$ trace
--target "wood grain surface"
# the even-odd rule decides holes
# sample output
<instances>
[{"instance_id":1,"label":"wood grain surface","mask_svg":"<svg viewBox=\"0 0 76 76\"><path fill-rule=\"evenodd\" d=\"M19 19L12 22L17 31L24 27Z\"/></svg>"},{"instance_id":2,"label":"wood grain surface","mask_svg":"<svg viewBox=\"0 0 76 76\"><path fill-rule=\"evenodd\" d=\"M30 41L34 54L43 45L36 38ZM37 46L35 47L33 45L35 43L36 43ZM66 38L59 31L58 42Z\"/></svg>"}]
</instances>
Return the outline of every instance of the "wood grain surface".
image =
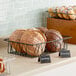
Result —
<instances>
[{"instance_id":1,"label":"wood grain surface","mask_svg":"<svg viewBox=\"0 0 76 76\"><path fill-rule=\"evenodd\" d=\"M56 29L57 30L63 35L71 36L72 37L69 41L69 43L76 44L76 20L67 20L61 19L51 18L47 18L47 28L50 29Z\"/></svg>"}]
</instances>

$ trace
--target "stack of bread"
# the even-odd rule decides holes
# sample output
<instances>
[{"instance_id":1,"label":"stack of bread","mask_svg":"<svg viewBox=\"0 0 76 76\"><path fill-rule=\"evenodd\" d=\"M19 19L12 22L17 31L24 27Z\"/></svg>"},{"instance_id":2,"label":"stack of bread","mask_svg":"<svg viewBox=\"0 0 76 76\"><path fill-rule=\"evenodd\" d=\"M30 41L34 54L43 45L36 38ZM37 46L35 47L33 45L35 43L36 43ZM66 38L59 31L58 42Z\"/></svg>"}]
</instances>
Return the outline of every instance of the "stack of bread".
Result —
<instances>
[{"instance_id":1,"label":"stack of bread","mask_svg":"<svg viewBox=\"0 0 76 76\"><path fill-rule=\"evenodd\" d=\"M62 7L50 8L48 9L49 15L52 17L58 17L64 19L75 20L76 18L76 6L71 6L65 7L67 6L60 6Z\"/></svg>"},{"instance_id":2,"label":"stack of bread","mask_svg":"<svg viewBox=\"0 0 76 76\"><path fill-rule=\"evenodd\" d=\"M14 31L9 38L10 41L13 41L16 43L11 42L10 43L15 50L22 53L23 51L23 53L27 53L29 55L34 56L38 56L42 54L43 52L44 54L45 48L47 48L49 52L54 52L58 51L62 48L63 44L63 39L60 33L60 32L57 31L53 29L48 30L47 28L43 27L37 27L39 28L26 29L22 29ZM60 39L62 40L50 43L47 43L47 42L55 40L59 40ZM20 42L18 43L15 42ZM22 44L23 43L25 44Z\"/></svg>"},{"instance_id":3,"label":"stack of bread","mask_svg":"<svg viewBox=\"0 0 76 76\"><path fill-rule=\"evenodd\" d=\"M14 42L10 42L10 43L15 50L17 51L26 53L32 56L38 56L44 52L45 48L45 46L46 44L39 45L38 43L41 43L46 42L46 38L44 33L38 29L34 28L30 29L23 29L17 30L11 34L10 38L9 39L10 41L14 41ZM15 42L20 42L20 43L13 43ZM21 43L25 43L26 44L19 44ZM37 44L37 45L36 46L36 44Z\"/></svg>"}]
</instances>

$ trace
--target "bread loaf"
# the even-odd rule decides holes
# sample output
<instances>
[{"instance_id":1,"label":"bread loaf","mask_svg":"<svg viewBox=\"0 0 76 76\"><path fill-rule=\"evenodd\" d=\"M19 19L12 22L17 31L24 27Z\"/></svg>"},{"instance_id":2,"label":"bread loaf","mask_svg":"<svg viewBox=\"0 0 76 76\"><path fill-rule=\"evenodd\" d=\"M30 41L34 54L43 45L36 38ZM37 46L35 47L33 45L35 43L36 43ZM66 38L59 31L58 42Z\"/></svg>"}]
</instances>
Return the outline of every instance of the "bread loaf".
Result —
<instances>
[{"instance_id":1,"label":"bread loaf","mask_svg":"<svg viewBox=\"0 0 76 76\"><path fill-rule=\"evenodd\" d=\"M48 30L46 27L37 27L37 29L39 29L41 31L45 34Z\"/></svg>"},{"instance_id":2,"label":"bread loaf","mask_svg":"<svg viewBox=\"0 0 76 76\"><path fill-rule=\"evenodd\" d=\"M70 19L75 20L76 18L75 11L72 7L72 9L69 9L68 12Z\"/></svg>"},{"instance_id":3,"label":"bread loaf","mask_svg":"<svg viewBox=\"0 0 76 76\"><path fill-rule=\"evenodd\" d=\"M65 9L62 11L63 15L64 20L65 19L69 19L68 10L68 8L66 6Z\"/></svg>"},{"instance_id":4,"label":"bread loaf","mask_svg":"<svg viewBox=\"0 0 76 76\"><path fill-rule=\"evenodd\" d=\"M57 16L56 11L56 9L54 8L49 8L48 11L50 16L52 17L56 17Z\"/></svg>"},{"instance_id":5,"label":"bread loaf","mask_svg":"<svg viewBox=\"0 0 76 76\"><path fill-rule=\"evenodd\" d=\"M40 45L37 43L42 43L46 41L45 35L39 30L38 29L36 30L33 29L32 31L32 29L27 31L22 35L20 42L27 44L29 45L27 45L23 45L23 50L26 52L28 52L26 53L32 56L38 56L44 52L45 48L45 45L47 44L40 44ZM30 45L28 44L32 44ZM36 45L37 44L39 45Z\"/></svg>"},{"instance_id":6,"label":"bread loaf","mask_svg":"<svg viewBox=\"0 0 76 76\"><path fill-rule=\"evenodd\" d=\"M20 29L15 31L14 31L9 38L10 41L14 41L15 43L11 42L10 43L15 50L21 52L23 52L22 47L21 48L20 43L16 43L17 42L20 42L20 40L22 36L25 31L25 29Z\"/></svg>"},{"instance_id":7,"label":"bread loaf","mask_svg":"<svg viewBox=\"0 0 76 76\"><path fill-rule=\"evenodd\" d=\"M47 41L49 41L58 40L58 41L47 43L46 48L47 46L48 51L53 52L60 51L60 50L63 46L63 39L60 33L61 32L59 32L55 30L51 29L47 31L46 34Z\"/></svg>"}]
</instances>

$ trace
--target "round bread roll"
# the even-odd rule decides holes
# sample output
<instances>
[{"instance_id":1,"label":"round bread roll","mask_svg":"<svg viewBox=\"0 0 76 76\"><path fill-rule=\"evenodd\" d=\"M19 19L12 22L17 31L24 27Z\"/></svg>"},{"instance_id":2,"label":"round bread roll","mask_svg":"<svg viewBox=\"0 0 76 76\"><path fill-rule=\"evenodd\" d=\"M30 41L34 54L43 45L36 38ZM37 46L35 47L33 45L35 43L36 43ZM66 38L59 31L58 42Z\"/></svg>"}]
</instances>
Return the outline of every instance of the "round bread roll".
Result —
<instances>
[{"instance_id":1,"label":"round bread roll","mask_svg":"<svg viewBox=\"0 0 76 76\"><path fill-rule=\"evenodd\" d=\"M49 52L53 52L60 51L61 48L63 48L63 39L60 33L60 32L57 31L53 29L51 29L47 31L46 34L47 41L50 41L57 40L59 41L51 42L46 44L46 48L47 48ZM61 39L61 40L60 41L60 39Z\"/></svg>"},{"instance_id":2,"label":"round bread roll","mask_svg":"<svg viewBox=\"0 0 76 76\"><path fill-rule=\"evenodd\" d=\"M3 59L0 59L0 73L3 73L5 70L5 66L3 62Z\"/></svg>"},{"instance_id":3,"label":"round bread roll","mask_svg":"<svg viewBox=\"0 0 76 76\"><path fill-rule=\"evenodd\" d=\"M56 17L56 12L55 14L56 10L57 9L51 8L49 8L48 11L50 16L52 17Z\"/></svg>"},{"instance_id":4,"label":"round bread roll","mask_svg":"<svg viewBox=\"0 0 76 76\"><path fill-rule=\"evenodd\" d=\"M61 11L60 13L60 9L61 8L57 9L57 13L58 17L62 18Z\"/></svg>"},{"instance_id":5,"label":"round bread roll","mask_svg":"<svg viewBox=\"0 0 76 76\"><path fill-rule=\"evenodd\" d=\"M63 6L58 9L57 10L58 16L61 18L63 18L62 12L65 8L65 6Z\"/></svg>"},{"instance_id":6,"label":"round bread roll","mask_svg":"<svg viewBox=\"0 0 76 76\"><path fill-rule=\"evenodd\" d=\"M14 31L9 38L10 41L20 42L21 37L25 31L24 29L21 29ZM15 50L20 52L24 52L22 49L22 45L21 47L20 43L16 43L10 42L10 43Z\"/></svg>"},{"instance_id":7,"label":"round bread roll","mask_svg":"<svg viewBox=\"0 0 76 76\"><path fill-rule=\"evenodd\" d=\"M37 29L39 29L41 31L45 34L48 30L46 27L37 27Z\"/></svg>"},{"instance_id":8,"label":"round bread roll","mask_svg":"<svg viewBox=\"0 0 76 76\"><path fill-rule=\"evenodd\" d=\"M66 8L62 11L63 13L63 18L65 19L69 19L68 10L68 8Z\"/></svg>"},{"instance_id":9,"label":"round bread roll","mask_svg":"<svg viewBox=\"0 0 76 76\"><path fill-rule=\"evenodd\" d=\"M63 10L67 7L63 6L60 8L61 18L63 18Z\"/></svg>"},{"instance_id":10,"label":"round bread roll","mask_svg":"<svg viewBox=\"0 0 76 76\"><path fill-rule=\"evenodd\" d=\"M38 43L42 43L45 42L47 40L44 37L45 35L40 30L29 30L24 33L21 38L20 42L22 42L22 43L31 44L31 45L23 45L23 50L28 53L27 54L32 56L38 56L44 52L45 49L45 46L46 44L38 44ZM38 45L36 45L37 43ZM32 45L33 44L33 45Z\"/></svg>"},{"instance_id":11,"label":"round bread roll","mask_svg":"<svg viewBox=\"0 0 76 76\"><path fill-rule=\"evenodd\" d=\"M76 19L75 10L73 9L69 9L68 12L69 16L71 20L75 20Z\"/></svg>"}]
</instances>

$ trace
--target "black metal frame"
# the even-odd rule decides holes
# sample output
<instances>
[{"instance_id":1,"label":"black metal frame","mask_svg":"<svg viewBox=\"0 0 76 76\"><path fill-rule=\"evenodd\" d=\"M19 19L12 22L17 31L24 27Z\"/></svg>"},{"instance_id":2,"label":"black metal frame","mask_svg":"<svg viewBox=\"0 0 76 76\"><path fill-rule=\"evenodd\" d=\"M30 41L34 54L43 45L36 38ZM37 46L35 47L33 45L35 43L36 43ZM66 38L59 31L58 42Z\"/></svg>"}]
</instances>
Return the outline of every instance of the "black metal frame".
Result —
<instances>
[{"instance_id":1,"label":"black metal frame","mask_svg":"<svg viewBox=\"0 0 76 76\"><path fill-rule=\"evenodd\" d=\"M29 57L27 56L31 57L35 57L36 56L31 56L25 53L22 53L15 50L15 52L11 44L9 43L11 42L20 44L33 46L37 46L38 49L40 45L41 46L43 44L54 42L62 40L62 39L50 41L45 42L36 44L28 44L17 42L8 40L10 39L8 38L9 39L5 39L3 40L8 42L8 47L7 51L8 53L18 55L22 56L26 56ZM69 39L73 37L66 36L62 36L65 38L63 38L64 44L64 48L66 48L67 50L68 46L67 42L69 42Z\"/></svg>"}]
</instances>

